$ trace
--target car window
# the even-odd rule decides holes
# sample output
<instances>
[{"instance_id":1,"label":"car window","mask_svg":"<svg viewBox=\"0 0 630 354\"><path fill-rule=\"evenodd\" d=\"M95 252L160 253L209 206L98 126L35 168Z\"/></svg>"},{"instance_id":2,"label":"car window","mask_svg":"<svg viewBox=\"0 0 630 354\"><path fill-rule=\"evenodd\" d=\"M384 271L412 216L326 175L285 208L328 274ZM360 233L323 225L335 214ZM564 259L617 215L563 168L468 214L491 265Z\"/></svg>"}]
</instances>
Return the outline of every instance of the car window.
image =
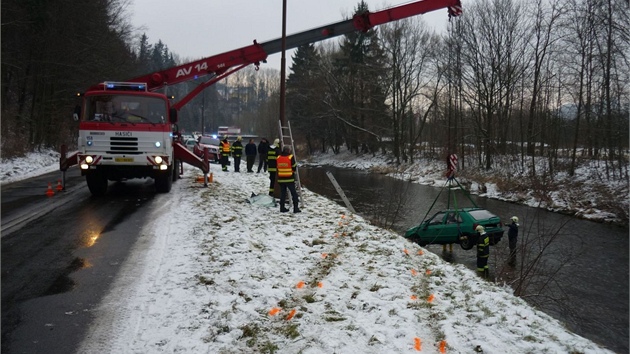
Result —
<instances>
[{"instance_id":1,"label":"car window","mask_svg":"<svg viewBox=\"0 0 630 354\"><path fill-rule=\"evenodd\" d=\"M432 225L441 224L443 221L444 217L446 213L444 212L439 212L429 220L429 224Z\"/></svg>"},{"instance_id":2,"label":"car window","mask_svg":"<svg viewBox=\"0 0 630 354\"><path fill-rule=\"evenodd\" d=\"M453 224L462 223L463 221L461 217L461 214L454 212L449 212L446 219L446 223L449 224Z\"/></svg>"},{"instance_id":3,"label":"car window","mask_svg":"<svg viewBox=\"0 0 630 354\"><path fill-rule=\"evenodd\" d=\"M474 210L469 212L470 215L476 220L488 219L490 218L497 217L496 215L486 210L482 209L480 210Z\"/></svg>"}]
</instances>

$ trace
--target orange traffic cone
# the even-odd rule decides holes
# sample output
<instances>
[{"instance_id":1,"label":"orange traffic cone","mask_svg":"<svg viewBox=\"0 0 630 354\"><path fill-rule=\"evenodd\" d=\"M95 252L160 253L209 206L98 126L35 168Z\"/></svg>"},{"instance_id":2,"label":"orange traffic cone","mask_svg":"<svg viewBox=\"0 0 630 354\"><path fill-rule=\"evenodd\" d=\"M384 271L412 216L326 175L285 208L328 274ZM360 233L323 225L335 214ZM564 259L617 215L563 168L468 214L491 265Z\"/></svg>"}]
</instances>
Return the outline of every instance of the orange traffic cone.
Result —
<instances>
[{"instance_id":1,"label":"orange traffic cone","mask_svg":"<svg viewBox=\"0 0 630 354\"><path fill-rule=\"evenodd\" d=\"M208 178L208 182L211 183L213 182L213 173L210 173Z\"/></svg>"},{"instance_id":2,"label":"orange traffic cone","mask_svg":"<svg viewBox=\"0 0 630 354\"><path fill-rule=\"evenodd\" d=\"M51 183L48 183L48 188L46 192L46 194L48 197L52 197L54 194L54 192L52 188Z\"/></svg>"},{"instance_id":3,"label":"orange traffic cone","mask_svg":"<svg viewBox=\"0 0 630 354\"><path fill-rule=\"evenodd\" d=\"M58 180L56 190L58 191L56 192L61 192L63 189L63 187L61 183L61 180Z\"/></svg>"}]
</instances>

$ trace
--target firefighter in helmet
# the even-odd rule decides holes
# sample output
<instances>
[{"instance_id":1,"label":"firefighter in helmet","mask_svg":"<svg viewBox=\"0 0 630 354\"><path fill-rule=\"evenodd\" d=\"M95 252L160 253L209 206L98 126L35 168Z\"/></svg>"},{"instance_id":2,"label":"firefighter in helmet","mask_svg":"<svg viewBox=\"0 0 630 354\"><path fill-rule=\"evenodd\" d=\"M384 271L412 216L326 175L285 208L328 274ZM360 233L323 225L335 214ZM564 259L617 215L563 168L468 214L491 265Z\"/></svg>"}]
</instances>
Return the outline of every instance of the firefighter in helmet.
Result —
<instances>
[{"instance_id":1,"label":"firefighter in helmet","mask_svg":"<svg viewBox=\"0 0 630 354\"><path fill-rule=\"evenodd\" d=\"M280 202L280 212L287 212L290 210L285 207L285 201L287 198L287 189L290 191L293 204L293 212L297 213L301 212L298 205L299 201L295 185L295 173L297 166L296 160L292 154L291 147L284 145L281 155L276 158L278 183L281 189Z\"/></svg>"},{"instance_id":2,"label":"firefighter in helmet","mask_svg":"<svg viewBox=\"0 0 630 354\"><path fill-rule=\"evenodd\" d=\"M242 141L242 137L238 136L236 140L232 145L231 150L234 163L234 172L240 172L240 165L243 149Z\"/></svg>"},{"instance_id":3,"label":"firefighter in helmet","mask_svg":"<svg viewBox=\"0 0 630 354\"><path fill-rule=\"evenodd\" d=\"M516 258L517 239L518 237L519 223L518 225L519 219L515 216L511 216L511 224L508 225L508 234L510 254L509 257L509 264L514 265Z\"/></svg>"},{"instance_id":4,"label":"firefighter in helmet","mask_svg":"<svg viewBox=\"0 0 630 354\"><path fill-rule=\"evenodd\" d=\"M478 225L475 229L477 233L477 273L486 278L489 274L488 262L490 242L489 235L485 232L485 228L481 225Z\"/></svg>"},{"instance_id":5,"label":"firefighter in helmet","mask_svg":"<svg viewBox=\"0 0 630 354\"><path fill-rule=\"evenodd\" d=\"M270 182L269 191L269 195L273 197L275 187L277 168L276 160L280 153L280 143L279 139L275 139L272 145L268 147L267 156L267 163L269 175Z\"/></svg>"}]
</instances>

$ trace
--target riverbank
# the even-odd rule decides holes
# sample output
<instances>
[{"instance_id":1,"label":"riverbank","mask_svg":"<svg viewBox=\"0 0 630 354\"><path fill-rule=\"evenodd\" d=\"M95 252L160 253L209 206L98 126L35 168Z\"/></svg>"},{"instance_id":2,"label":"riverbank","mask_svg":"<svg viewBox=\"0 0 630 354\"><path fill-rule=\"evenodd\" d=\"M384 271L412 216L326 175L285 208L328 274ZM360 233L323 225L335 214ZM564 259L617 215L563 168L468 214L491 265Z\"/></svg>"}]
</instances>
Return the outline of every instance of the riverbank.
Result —
<instances>
[{"instance_id":1,"label":"riverbank","mask_svg":"<svg viewBox=\"0 0 630 354\"><path fill-rule=\"evenodd\" d=\"M601 168L593 164L580 166L572 178L564 172L557 172L553 178L533 180L525 173L514 173L502 170L493 170L487 171L469 168L457 172L457 179L470 193L484 197L525 205L565 214L593 221L628 226L629 192L628 181L608 181L601 175ZM396 178L426 185L444 186L445 181L445 162L424 158L418 159L412 163L397 165L386 156L381 154L374 156L370 154L352 154L345 149L338 154L317 154L303 160L302 164L313 165L331 165L339 167L360 169L387 175Z\"/></svg>"},{"instance_id":2,"label":"riverbank","mask_svg":"<svg viewBox=\"0 0 630 354\"><path fill-rule=\"evenodd\" d=\"M126 259L111 290L97 308L85 308L95 320L81 349L81 353L160 352L212 353L406 353L418 351L430 353L448 352L523 353L613 353L609 350L567 330L564 325L512 295L510 289L485 281L465 267L444 262L437 256L389 231L376 227L324 197L305 190L303 212L280 214L277 210L245 202L251 192L266 193L268 179L267 174L225 173L216 165L211 165L215 180L206 187L197 182L198 170L186 168L184 177L173 185L172 193L156 195L155 221L145 226L131 255ZM39 163L5 164L17 180L22 165L29 168ZM41 164L40 173L51 166Z\"/></svg>"}]
</instances>

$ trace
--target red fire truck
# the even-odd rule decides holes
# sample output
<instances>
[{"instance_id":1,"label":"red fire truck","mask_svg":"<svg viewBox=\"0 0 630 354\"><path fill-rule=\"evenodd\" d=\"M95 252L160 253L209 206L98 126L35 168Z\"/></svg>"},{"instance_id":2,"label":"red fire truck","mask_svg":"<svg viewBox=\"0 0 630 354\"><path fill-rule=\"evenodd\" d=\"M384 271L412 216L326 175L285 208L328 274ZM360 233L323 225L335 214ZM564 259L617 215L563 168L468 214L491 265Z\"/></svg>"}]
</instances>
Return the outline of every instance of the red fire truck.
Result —
<instances>
[{"instance_id":1,"label":"red fire truck","mask_svg":"<svg viewBox=\"0 0 630 354\"><path fill-rule=\"evenodd\" d=\"M78 151L66 156L66 148L62 147L60 169L65 172L69 167L78 164L92 194L98 196L106 193L109 181L136 178L154 178L157 192L169 192L173 181L177 179L183 162L199 168L207 176L209 169L207 154L204 159L198 157L187 149L178 139L177 122L177 111L204 89L231 74L251 64L257 67L271 54L279 53L283 47L282 38L259 44L255 40L252 45L149 74L123 82L103 82L89 88L83 95L82 105L75 110L75 117L79 122ZM356 15L351 19L288 36L284 40L285 50L357 31L366 31L375 26L448 7L448 16L457 16L461 14L460 0L423 0L375 12L368 12ZM169 86L201 77L210 74L211 79L197 87L176 103L171 103L166 94L155 92Z\"/></svg>"}]
</instances>

